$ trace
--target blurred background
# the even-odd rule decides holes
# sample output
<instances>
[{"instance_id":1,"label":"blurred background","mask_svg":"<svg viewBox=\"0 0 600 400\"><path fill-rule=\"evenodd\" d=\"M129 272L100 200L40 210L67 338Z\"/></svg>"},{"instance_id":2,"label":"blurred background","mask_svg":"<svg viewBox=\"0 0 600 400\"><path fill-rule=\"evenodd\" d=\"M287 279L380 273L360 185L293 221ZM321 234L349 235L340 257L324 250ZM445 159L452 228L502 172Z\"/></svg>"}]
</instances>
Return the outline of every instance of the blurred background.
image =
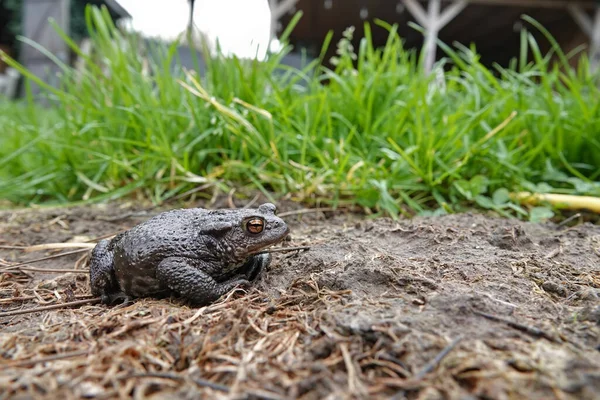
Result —
<instances>
[{"instance_id":1,"label":"blurred background","mask_svg":"<svg viewBox=\"0 0 600 400\"><path fill-rule=\"evenodd\" d=\"M193 8L193 43L204 43L214 51L218 42L223 53L245 58L264 58L268 48L276 50L280 47L277 38L300 9L304 14L288 38L295 49L281 61L299 68L318 56L327 33L333 31L333 44L340 40L347 27L356 27L352 38L355 49L364 33L362 23L379 19L391 24L398 24L398 31L407 48L423 49L424 37L411 23L420 25L448 44L459 43L476 47L482 64L490 66L496 63L505 67L511 59L519 55L520 33L523 28L522 14L527 14L542 24L557 40L564 52L592 53L592 62L600 39L598 1L524 0L243 0L58 0L0 0L0 49L17 59L33 72L46 75L44 79L52 80L57 66L36 48L22 43L16 39L21 35L41 45L63 62L75 63L75 56L47 21L51 18L74 40L85 44L86 34L84 11L87 4L106 6L114 19L123 29L136 31L149 40L173 41L180 40L180 63L190 69L193 64L185 34L190 24L190 13ZM0 61L0 86L7 97L17 97L18 75ZM385 29L374 26L372 34L374 43L383 46L389 35ZM543 54L551 48L548 40L537 40ZM325 59L327 63L336 51L335 46L329 46ZM430 51L431 62L426 67L439 57L439 53ZM578 56L569 60L576 67ZM540 38L541 34L537 30L533 34Z\"/></svg>"},{"instance_id":2,"label":"blurred background","mask_svg":"<svg viewBox=\"0 0 600 400\"><path fill-rule=\"evenodd\" d=\"M14 0L0 0L0 194L12 203L94 201L140 196L158 203L185 195L212 197L220 191L236 190L250 198L253 190L289 194L310 204L353 204L390 215L433 212L438 215L475 204L505 216L518 215L535 220L553 215L548 207L525 209L509 194L522 191L600 196L600 1L589 0Z\"/></svg>"}]
</instances>

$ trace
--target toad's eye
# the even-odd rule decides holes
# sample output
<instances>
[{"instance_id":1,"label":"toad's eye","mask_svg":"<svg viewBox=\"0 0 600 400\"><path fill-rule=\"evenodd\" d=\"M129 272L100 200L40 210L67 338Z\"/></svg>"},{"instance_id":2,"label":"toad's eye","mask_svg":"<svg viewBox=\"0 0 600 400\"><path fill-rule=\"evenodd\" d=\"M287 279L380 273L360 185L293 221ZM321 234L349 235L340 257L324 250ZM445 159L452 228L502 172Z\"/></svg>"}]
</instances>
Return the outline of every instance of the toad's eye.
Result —
<instances>
[{"instance_id":1,"label":"toad's eye","mask_svg":"<svg viewBox=\"0 0 600 400\"><path fill-rule=\"evenodd\" d=\"M263 220L259 218L255 218L248 220L246 223L246 228L248 232L255 234L261 233L264 229L264 220Z\"/></svg>"}]
</instances>

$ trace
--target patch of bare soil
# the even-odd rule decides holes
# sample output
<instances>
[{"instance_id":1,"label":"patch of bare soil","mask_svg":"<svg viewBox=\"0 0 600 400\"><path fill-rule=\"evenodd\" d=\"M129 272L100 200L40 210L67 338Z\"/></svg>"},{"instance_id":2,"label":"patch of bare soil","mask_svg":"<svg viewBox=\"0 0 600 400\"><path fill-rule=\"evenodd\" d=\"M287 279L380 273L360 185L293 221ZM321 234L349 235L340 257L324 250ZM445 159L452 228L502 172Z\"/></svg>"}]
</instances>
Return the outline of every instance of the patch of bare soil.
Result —
<instances>
[{"instance_id":1,"label":"patch of bare soil","mask_svg":"<svg viewBox=\"0 0 600 400\"><path fill-rule=\"evenodd\" d=\"M148 217L110 218L128 211L113 206L35 211L5 212L0 215L0 370L0 398L200 398L330 399L347 398L447 399L597 399L600 392L600 227L589 223L568 227L520 222L469 214L398 221L366 218L344 213L288 213L285 218L293 233L284 246L311 246L310 252L275 253L272 265L249 291L236 290L217 303L203 308L189 308L177 299L141 299L130 305L111 307L93 304L7 317L4 312L81 299L90 295L82 252L16 267L16 263L52 254L58 251L26 252L18 247L44 243L90 240L128 228ZM280 214L300 207L290 203L279 210Z\"/></svg>"}]
</instances>

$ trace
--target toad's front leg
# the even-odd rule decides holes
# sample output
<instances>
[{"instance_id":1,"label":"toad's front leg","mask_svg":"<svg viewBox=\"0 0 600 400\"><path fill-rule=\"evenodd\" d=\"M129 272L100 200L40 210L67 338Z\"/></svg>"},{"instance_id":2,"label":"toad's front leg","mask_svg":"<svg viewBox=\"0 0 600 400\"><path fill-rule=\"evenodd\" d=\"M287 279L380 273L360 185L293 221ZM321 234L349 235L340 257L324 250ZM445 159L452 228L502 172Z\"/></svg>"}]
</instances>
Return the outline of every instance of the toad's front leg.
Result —
<instances>
[{"instance_id":1,"label":"toad's front leg","mask_svg":"<svg viewBox=\"0 0 600 400\"><path fill-rule=\"evenodd\" d=\"M171 290L177 293L197 306L207 305L215 301L239 285L247 285L250 283L247 279L237 276L223 282L218 282L204 271L211 270L211 266L200 260L181 257L171 257L163 260L159 263L157 270L157 278L167 286Z\"/></svg>"},{"instance_id":2,"label":"toad's front leg","mask_svg":"<svg viewBox=\"0 0 600 400\"><path fill-rule=\"evenodd\" d=\"M270 253L262 253L251 256L242 267L240 270L240 272L246 275L250 281L254 281L266 267L271 263L272 257Z\"/></svg>"}]
</instances>

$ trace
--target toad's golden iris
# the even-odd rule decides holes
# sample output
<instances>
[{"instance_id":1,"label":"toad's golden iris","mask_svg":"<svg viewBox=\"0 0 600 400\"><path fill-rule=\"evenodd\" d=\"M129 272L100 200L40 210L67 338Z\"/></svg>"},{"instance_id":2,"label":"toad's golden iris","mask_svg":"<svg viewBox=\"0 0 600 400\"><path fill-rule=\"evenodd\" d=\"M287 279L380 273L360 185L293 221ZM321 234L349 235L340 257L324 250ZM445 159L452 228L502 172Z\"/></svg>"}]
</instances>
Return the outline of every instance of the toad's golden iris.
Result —
<instances>
[{"instance_id":1,"label":"toad's golden iris","mask_svg":"<svg viewBox=\"0 0 600 400\"><path fill-rule=\"evenodd\" d=\"M262 232L264 228L264 220L257 218L253 218L255 219L250 219L246 224L247 231L251 233L257 234Z\"/></svg>"}]
</instances>

